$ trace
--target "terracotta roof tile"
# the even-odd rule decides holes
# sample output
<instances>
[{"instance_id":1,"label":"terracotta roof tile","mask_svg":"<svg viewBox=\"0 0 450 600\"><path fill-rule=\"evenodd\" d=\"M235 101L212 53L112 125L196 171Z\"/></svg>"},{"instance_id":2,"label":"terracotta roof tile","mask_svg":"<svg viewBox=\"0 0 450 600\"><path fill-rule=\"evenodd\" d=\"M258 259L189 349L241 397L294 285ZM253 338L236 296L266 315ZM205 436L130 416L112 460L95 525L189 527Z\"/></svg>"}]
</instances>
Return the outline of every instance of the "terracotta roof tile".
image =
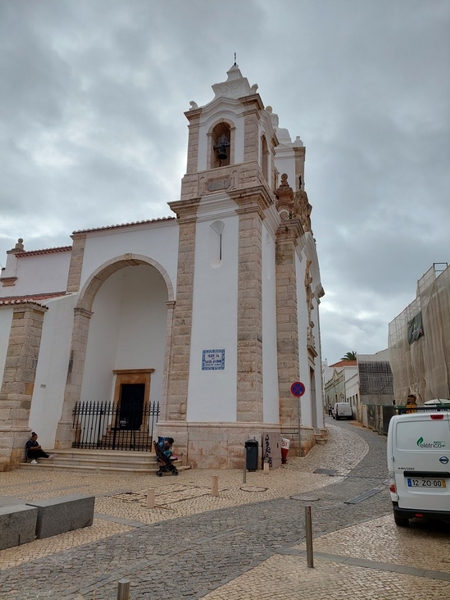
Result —
<instances>
[{"instance_id":1,"label":"terracotta roof tile","mask_svg":"<svg viewBox=\"0 0 450 600\"><path fill-rule=\"evenodd\" d=\"M355 360L342 360L338 362L328 366L332 367L344 367L357 366L357 361Z\"/></svg>"},{"instance_id":2,"label":"terracotta roof tile","mask_svg":"<svg viewBox=\"0 0 450 600\"><path fill-rule=\"evenodd\" d=\"M41 301L53 298L61 297L66 295L65 291L61 292L57 292L37 294L22 296L15 296L0 298L0 305L12 305L24 303L39 304Z\"/></svg>"},{"instance_id":3,"label":"terracotta roof tile","mask_svg":"<svg viewBox=\"0 0 450 600\"><path fill-rule=\"evenodd\" d=\"M97 231L101 231L119 228L129 227L138 225L142 225L152 223L168 221L176 220L176 217L164 217L160 218L152 219L128 223L119 224L87 229L74 231L73 234L87 233Z\"/></svg>"},{"instance_id":4,"label":"terracotta roof tile","mask_svg":"<svg viewBox=\"0 0 450 600\"><path fill-rule=\"evenodd\" d=\"M18 252L15 255L16 257L21 258L39 255L51 254L55 253L68 252L72 250L72 246L65 246L63 247L59 247L44 249L36 250L32 251Z\"/></svg>"}]
</instances>

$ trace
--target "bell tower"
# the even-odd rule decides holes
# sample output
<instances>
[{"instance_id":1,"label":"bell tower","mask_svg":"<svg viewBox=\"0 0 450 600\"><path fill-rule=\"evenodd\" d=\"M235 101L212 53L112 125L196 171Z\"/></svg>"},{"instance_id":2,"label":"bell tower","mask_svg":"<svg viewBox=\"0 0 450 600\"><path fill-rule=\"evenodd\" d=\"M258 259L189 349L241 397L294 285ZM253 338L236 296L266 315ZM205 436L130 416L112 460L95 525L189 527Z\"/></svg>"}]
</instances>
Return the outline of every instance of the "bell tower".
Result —
<instances>
[{"instance_id":1,"label":"bell tower","mask_svg":"<svg viewBox=\"0 0 450 600\"><path fill-rule=\"evenodd\" d=\"M229 192L239 189L262 186L273 192L275 188L275 148L278 143L272 124L271 114L265 110L261 99L257 91L257 84L250 86L247 78L243 77L238 66L234 64L227 73L227 81L212 85L215 96L211 102L202 108L192 101L190 110L185 113L189 123L189 132L186 174L182 180L181 200L186 200L222 190Z\"/></svg>"},{"instance_id":2,"label":"bell tower","mask_svg":"<svg viewBox=\"0 0 450 600\"><path fill-rule=\"evenodd\" d=\"M243 443L249 437L261 437L262 432L280 435L282 425L291 426L295 421L296 407L280 407L279 385L298 367L298 350L293 358L291 371L279 380L279 369L285 369L285 360L280 360L286 340L277 337L286 325L279 299L283 293L288 299L297 294L296 285L285 290L283 281L277 282L279 256L277 254L278 234L281 219L276 194L279 193L279 171L276 165L279 139L277 134L278 119L269 106L266 110L256 85L251 85L235 63L228 71L226 81L212 85L214 98L201 108L193 101L185 115L189 123L187 166L181 185L180 201L170 203L180 226L175 306L169 307L168 329L170 332L166 349L166 396L158 432L175 437L177 448L188 456L190 462L204 467L242 467ZM296 192L302 187L304 145L288 142L286 130L279 130L287 140L277 165L298 181ZM304 233L300 222L293 233L296 237ZM291 253L291 269L296 269L295 256Z\"/></svg>"}]
</instances>

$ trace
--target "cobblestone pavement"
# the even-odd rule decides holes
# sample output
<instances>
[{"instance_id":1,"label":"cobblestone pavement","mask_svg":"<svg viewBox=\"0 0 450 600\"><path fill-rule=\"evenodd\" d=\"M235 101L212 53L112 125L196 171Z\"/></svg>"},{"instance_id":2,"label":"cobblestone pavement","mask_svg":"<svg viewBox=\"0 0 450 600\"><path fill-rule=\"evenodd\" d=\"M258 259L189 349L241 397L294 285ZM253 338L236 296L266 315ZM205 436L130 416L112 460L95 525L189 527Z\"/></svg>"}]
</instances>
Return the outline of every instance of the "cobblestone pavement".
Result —
<instances>
[{"instance_id":1,"label":"cobblestone pavement","mask_svg":"<svg viewBox=\"0 0 450 600\"><path fill-rule=\"evenodd\" d=\"M117 581L125 576L131 580L131 600L168 598L216 600L289 598L391 598L450 598L450 530L422 525L403 530L395 528L387 488L385 439L354 424L328 421L331 439L326 446L316 447L306 458L292 460L287 467L269 473L248 473L245 486L240 472L232 471L186 471L178 479L134 476L118 482L117 478L71 476L27 471L0 474L2 495L32 498L76 493L76 485L81 493L96 493L96 516L93 527L0 551L0 598L23 600L30 598L55 598L81 600L111 600L117 598ZM304 506L313 506L315 569L306 568L304 540ZM146 509L145 492L151 485L155 490L157 508ZM219 498L210 497L211 474L219 475ZM318 468L336 476L314 473Z\"/></svg>"}]
</instances>

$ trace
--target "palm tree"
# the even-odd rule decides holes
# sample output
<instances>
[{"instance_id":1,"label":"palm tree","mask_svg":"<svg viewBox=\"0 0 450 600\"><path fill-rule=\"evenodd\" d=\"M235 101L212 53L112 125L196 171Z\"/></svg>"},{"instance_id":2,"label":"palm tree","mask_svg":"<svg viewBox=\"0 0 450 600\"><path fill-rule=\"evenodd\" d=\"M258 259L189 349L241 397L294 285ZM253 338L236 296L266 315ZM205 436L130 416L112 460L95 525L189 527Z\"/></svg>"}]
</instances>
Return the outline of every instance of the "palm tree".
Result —
<instances>
[{"instance_id":1,"label":"palm tree","mask_svg":"<svg viewBox=\"0 0 450 600\"><path fill-rule=\"evenodd\" d=\"M352 361L356 360L357 351L348 351L341 359L341 360L348 361Z\"/></svg>"}]
</instances>

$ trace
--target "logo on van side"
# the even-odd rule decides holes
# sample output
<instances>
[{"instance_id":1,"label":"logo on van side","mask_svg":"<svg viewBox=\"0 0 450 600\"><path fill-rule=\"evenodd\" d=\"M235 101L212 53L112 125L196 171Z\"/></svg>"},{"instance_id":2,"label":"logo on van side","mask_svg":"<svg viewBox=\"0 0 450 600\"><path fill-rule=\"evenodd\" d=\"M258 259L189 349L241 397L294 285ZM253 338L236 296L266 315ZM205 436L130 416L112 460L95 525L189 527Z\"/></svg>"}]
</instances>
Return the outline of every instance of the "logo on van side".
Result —
<instances>
[{"instance_id":1,"label":"logo on van side","mask_svg":"<svg viewBox=\"0 0 450 600\"><path fill-rule=\"evenodd\" d=\"M416 443L418 447L423 448L444 448L445 446L445 441L441 441L425 442L424 441L423 437L420 437L417 441Z\"/></svg>"}]
</instances>

